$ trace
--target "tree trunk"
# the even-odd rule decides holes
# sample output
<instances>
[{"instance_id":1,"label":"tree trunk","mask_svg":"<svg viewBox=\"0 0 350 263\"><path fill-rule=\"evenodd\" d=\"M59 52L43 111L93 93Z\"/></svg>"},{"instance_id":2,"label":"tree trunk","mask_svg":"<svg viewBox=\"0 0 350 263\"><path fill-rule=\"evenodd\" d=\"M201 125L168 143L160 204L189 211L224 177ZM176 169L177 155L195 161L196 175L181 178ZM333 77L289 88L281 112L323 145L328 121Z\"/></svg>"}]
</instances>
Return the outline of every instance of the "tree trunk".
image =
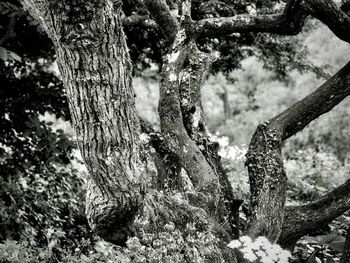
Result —
<instances>
[{"instance_id":1,"label":"tree trunk","mask_svg":"<svg viewBox=\"0 0 350 263\"><path fill-rule=\"evenodd\" d=\"M146 185L146 174L145 167L140 158L139 118L136 112L131 76L131 66L120 18L120 3L113 6L112 1L97 1L69 3L62 1L37 1L25 0L24 5L32 15L39 19L51 37L57 50L58 63L66 90L73 124L76 132L78 145L89 172L87 180L86 214L92 228L100 235L107 240L112 240L117 243L126 241L126 237L132 232L132 223L137 213L142 207ZM105 14L97 17L93 14Z\"/></svg>"},{"instance_id":2,"label":"tree trunk","mask_svg":"<svg viewBox=\"0 0 350 263\"><path fill-rule=\"evenodd\" d=\"M163 193L156 185L157 179L154 168L148 165L151 161L144 151L139 138L140 130L139 118L135 108L135 96L130 75L132 71L120 17L121 13L121 2L108 0L67 2L23 0L23 4L46 30L53 41L57 51L59 68L62 75L67 94L73 125L77 134L78 144L89 173L87 183L86 213L90 224L95 232L103 238L117 244L124 244L128 237L136 235L142 240L144 233L156 233L162 230L166 224L173 222L186 238L185 228L189 224L193 224L198 232L211 233L218 238L211 253L219 253L218 259L213 262L220 262L224 259L231 262L235 261L232 251L225 246L231 239L230 234L216 221L219 217L217 203L220 199L220 191L219 180L194 142L189 137L183 125L179 128L168 124L173 118L182 122L180 105L178 109L181 115L166 114L167 107L163 107L162 127L166 135L181 131L175 135L184 135L184 141L176 141L172 145L169 137L165 136L168 148L182 157L181 163L190 175L195 188L194 196L172 192ZM179 91L168 72L163 72L163 87L179 95ZM171 70L180 71L181 63ZM179 101L170 101L171 105L176 106ZM183 148L188 143L188 150L194 150L194 153ZM204 166L199 166L202 157ZM163 95L164 99L173 99Z\"/></svg>"}]
</instances>

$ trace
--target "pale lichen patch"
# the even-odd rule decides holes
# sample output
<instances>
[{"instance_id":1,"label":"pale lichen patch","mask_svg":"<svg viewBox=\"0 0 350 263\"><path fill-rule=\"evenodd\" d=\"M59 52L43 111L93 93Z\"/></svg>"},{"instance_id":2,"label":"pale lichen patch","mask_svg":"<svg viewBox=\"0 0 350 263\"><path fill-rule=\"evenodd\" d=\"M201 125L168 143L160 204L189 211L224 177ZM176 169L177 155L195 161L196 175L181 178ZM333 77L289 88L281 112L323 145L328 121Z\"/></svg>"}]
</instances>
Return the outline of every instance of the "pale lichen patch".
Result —
<instances>
[{"instance_id":1,"label":"pale lichen patch","mask_svg":"<svg viewBox=\"0 0 350 263\"><path fill-rule=\"evenodd\" d=\"M141 133L140 137L140 141L145 144L149 143L150 139L150 136L149 135L145 133Z\"/></svg>"},{"instance_id":2,"label":"pale lichen patch","mask_svg":"<svg viewBox=\"0 0 350 263\"><path fill-rule=\"evenodd\" d=\"M183 106L187 106L188 104L188 99L184 98L181 100L181 105Z\"/></svg>"},{"instance_id":3,"label":"pale lichen patch","mask_svg":"<svg viewBox=\"0 0 350 263\"><path fill-rule=\"evenodd\" d=\"M193 127L197 128L199 125L200 120L201 118L201 114L199 110L196 110L194 114L193 115Z\"/></svg>"},{"instance_id":4,"label":"pale lichen patch","mask_svg":"<svg viewBox=\"0 0 350 263\"><path fill-rule=\"evenodd\" d=\"M188 149L184 146L183 147L183 151L184 153L188 153Z\"/></svg>"},{"instance_id":5,"label":"pale lichen patch","mask_svg":"<svg viewBox=\"0 0 350 263\"><path fill-rule=\"evenodd\" d=\"M173 63L176 62L176 61L178 58L180 54L180 52L178 51L171 54L168 54L167 57L167 59L169 63Z\"/></svg>"},{"instance_id":6,"label":"pale lichen patch","mask_svg":"<svg viewBox=\"0 0 350 263\"><path fill-rule=\"evenodd\" d=\"M169 80L170 82L174 82L177 81L177 75L173 73L172 72L169 76Z\"/></svg>"}]
</instances>

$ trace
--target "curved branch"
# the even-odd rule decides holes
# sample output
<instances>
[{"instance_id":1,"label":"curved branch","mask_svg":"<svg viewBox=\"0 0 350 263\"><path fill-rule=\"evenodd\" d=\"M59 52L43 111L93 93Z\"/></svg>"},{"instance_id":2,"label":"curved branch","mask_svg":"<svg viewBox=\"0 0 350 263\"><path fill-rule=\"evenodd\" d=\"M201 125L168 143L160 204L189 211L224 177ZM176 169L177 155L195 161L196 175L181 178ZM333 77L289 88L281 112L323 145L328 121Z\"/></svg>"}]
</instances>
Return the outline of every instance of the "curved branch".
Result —
<instances>
[{"instance_id":1,"label":"curved branch","mask_svg":"<svg viewBox=\"0 0 350 263\"><path fill-rule=\"evenodd\" d=\"M279 239L279 243L286 247L293 245L298 239L316 229L328 224L348 210L350 209L350 180L349 180L343 184L316 201L306 205L287 207L286 209L285 222L284 222L281 235Z\"/></svg>"},{"instance_id":2,"label":"curved branch","mask_svg":"<svg viewBox=\"0 0 350 263\"><path fill-rule=\"evenodd\" d=\"M276 128L280 130L283 141L287 139L301 130L312 121L321 115L329 111L346 97L350 94L350 62L339 71L316 90L277 116L269 121L274 124Z\"/></svg>"},{"instance_id":3,"label":"curved branch","mask_svg":"<svg viewBox=\"0 0 350 263\"><path fill-rule=\"evenodd\" d=\"M344 4L340 7L332 1L328 0L306 0L302 1L298 0L292 0L287 3L284 13L275 15L255 15L243 14L230 17L210 18L201 20L196 22L194 27L197 36L217 36L235 33L252 32L259 32L272 33L282 35L295 35L301 32L304 23L307 16L310 15L318 19L330 28L330 30L339 38L347 42L350 42L350 18L348 13L345 13Z\"/></svg>"},{"instance_id":4,"label":"curved branch","mask_svg":"<svg viewBox=\"0 0 350 263\"><path fill-rule=\"evenodd\" d=\"M339 38L347 42L350 42L350 19L349 15L342 11L340 6L336 5L333 0L306 0L302 2L302 8L308 13L322 22L329 27L330 30Z\"/></svg>"},{"instance_id":5,"label":"curved branch","mask_svg":"<svg viewBox=\"0 0 350 263\"><path fill-rule=\"evenodd\" d=\"M184 167L191 179L195 188L202 190L212 183L212 187L216 188L216 176L195 143L189 136L183 124L183 120L180 103L179 86L179 74L187 57L190 50L189 45L180 41L184 41L183 30L178 33L173 50L167 57L164 63L161 75L160 91L159 112L161 129L168 144L170 149L175 152L179 156Z\"/></svg>"},{"instance_id":6,"label":"curved branch","mask_svg":"<svg viewBox=\"0 0 350 263\"><path fill-rule=\"evenodd\" d=\"M215 142L211 142L206 124L202 106L201 93L201 88L207 77L209 69L213 63L217 58L216 54L210 54L202 52L194 45L193 45L190 52L187 65L182 71L182 76L180 86L180 95L181 107L183 119L183 123L186 130L191 139L197 144L207 161L219 178L223 202L225 206L226 211L222 211L220 214L222 217L220 222L224 222L223 225L227 228L237 237L239 236L239 208L241 204L241 200L234 199L233 190L226 173L221 163L221 159L218 153L218 144Z\"/></svg>"},{"instance_id":7,"label":"curved branch","mask_svg":"<svg viewBox=\"0 0 350 263\"><path fill-rule=\"evenodd\" d=\"M251 201L252 215L247 233L252 236L257 236L264 235L273 240L278 238L283 225L286 185L287 178L283 167L282 148L282 142L302 129L313 120L332 109L350 94L350 62L336 74L315 91L280 114L269 121L259 126L254 134L248 150L246 164L248 168L251 191Z\"/></svg>"}]
</instances>

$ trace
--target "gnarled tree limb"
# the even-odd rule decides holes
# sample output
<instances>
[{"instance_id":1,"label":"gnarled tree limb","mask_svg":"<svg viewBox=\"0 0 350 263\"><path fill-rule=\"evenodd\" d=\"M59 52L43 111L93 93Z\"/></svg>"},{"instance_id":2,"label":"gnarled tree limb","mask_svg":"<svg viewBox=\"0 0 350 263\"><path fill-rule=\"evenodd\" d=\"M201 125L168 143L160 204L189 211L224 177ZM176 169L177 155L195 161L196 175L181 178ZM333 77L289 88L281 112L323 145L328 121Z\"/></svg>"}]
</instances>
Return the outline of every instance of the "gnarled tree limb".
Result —
<instances>
[{"instance_id":1,"label":"gnarled tree limb","mask_svg":"<svg viewBox=\"0 0 350 263\"><path fill-rule=\"evenodd\" d=\"M350 18L348 14L342 10L342 8L330 0L289 0L283 13L275 15L255 15L243 14L230 17L211 18L205 19L195 22L194 29L197 36L205 36L212 37L234 33L251 32L261 32L272 33L282 35L295 35L301 32L304 23L307 16L310 15L320 20L331 29L333 33L341 39L347 42L350 42Z\"/></svg>"},{"instance_id":2,"label":"gnarled tree limb","mask_svg":"<svg viewBox=\"0 0 350 263\"><path fill-rule=\"evenodd\" d=\"M212 37L234 33L251 32L262 32L273 33L283 35L297 35L301 30L307 15L299 6L299 0L291 0L286 6L282 14L272 15L255 15L243 14L230 17L210 18L197 21L195 25L195 31L198 36L205 36Z\"/></svg>"},{"instance_id":3,"label":"gnarled tree limb","mask_svg":"<svg viewBox=\"0 0 350 263\"><path fill-rule=\"evenodd\" d=\"M350 209L350 180L349 180L343 184L316 201L306 205L287 207L281 235L278 242L285 247L289 247L293 246L295 242L303 236L308 234L312 231L324 226L330 223L345 212Z\"/></svg>"},{"instance_id":4,"label":"gnarled tree limb","mask_svg":"<svg viewBox=\"0 0 350 263\"><path fill-rule=\"evenodd\" d=\"M285 173L281 154L282 142L302 129L313 120L330 110L350 94L350 62L336 74L315 91L266 123L258 126L249 147L246 164L248 167L249 177L251 188L251 201L252 215L247 233L252 236L257 236L264 235L275 241L278 238L282 228L284 215L286 184L287 179Z\"/></svg>"},{"instance_id":5,"label":"gnarled tree limb","mask_svg":"<svg viewBox=\"0 0 350 263\"><path fill-rule=\"evenodd\" d=\"M318 19L326 25L327 25L332 32L339 38L347 42L350 42L350 19L349 15L342 11L340 7L332 0L304 0L301 5L303 9L309 14Z\"/></svg>"}]
</instances>

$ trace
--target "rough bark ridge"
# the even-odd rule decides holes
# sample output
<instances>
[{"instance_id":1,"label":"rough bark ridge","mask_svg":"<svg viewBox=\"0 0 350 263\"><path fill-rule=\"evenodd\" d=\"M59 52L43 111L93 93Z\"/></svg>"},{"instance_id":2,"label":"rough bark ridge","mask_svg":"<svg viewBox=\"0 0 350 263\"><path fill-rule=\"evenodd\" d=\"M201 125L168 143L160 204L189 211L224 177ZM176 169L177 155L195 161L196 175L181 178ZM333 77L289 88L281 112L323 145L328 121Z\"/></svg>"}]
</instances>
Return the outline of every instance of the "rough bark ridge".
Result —
<instances>
[{"instance_id":1,"label":"rough bark ridge","mask_svg":"<svg viewBox=\"0 0 350 263\"><path fill-rule=\"evenodd\" d=\"M249 227L247 231L248 235L255 238L259 236L265 236L274 242L278 239L281 229L283 223L286 187L287 178L283 166L281 147L282 147L282 142L280 134L275 128L267 123L258 126L249 147L247 155L246 166L248 167L251 195L251 210L252 214L249 220Z\"/></svg>"},{"instance_id":2,"label":"rough bark ridge","mask_svg":"<svg viewBox=\"0 0 350 263\"><path fill-rule=\"evenodd\" d=\"M322 227L328 224L348 210L350 209L350 179L346 183L335 189L318 200L312 203L306 205L300 206L287 207L286 212L285 224L283 225L282 234L280 237L279 242L286 247L292 247L295 243L298 240L312 231Z\"/></svg>"},{"instance_id":3,"label":"rough bark ridge","mask_svg":"<svg viewBox=\"0 0 350 263\"><path fill-rule=\"evenodd\" d=\"M239 231L238 227L239 221L239 208L242 202L242 201L234 199L232 187L224 170L221 163L221 158L218 154L218 143L211 141L206 125L201 98L201 88L205 81L210 67L217 58L218 54L210 54L200 51L194 44L190 48L187 64L182 71L182 77L179 85L180 93L180 102L183 119L183 124L190 138L194 141L219 180L222 198L225 208L220 211L222 217L220 222L224 222L236 238L239 236Z\"/></svg>"},{"instance_id":4,"label":"rough bark ridge","mask_svg":"<svg viewBox=\"0 0 350 263\"><path fill-rule=\"evenodd\" d=\"M78 144L89 173L87 190L86 213L92 228L105 239L123 242L132 231L131 225L136 214L142 206L144 192L146 187L144 166L140 160L139 122L135 107L131 76L131 67L120 19L120 11L121 2L101 1L35 1L27 0L23 3L33 16L39 18L53 40L57 50L59 68L62 74L72 117L72 122L76 132ZM98 16L93 14L104 14Z\"/></svg>"},{"instance_id":5,"label":"rough bark ridge","mask_svg":"<svg viewBox=\"0 0 350 263\"><path fill-rule=\"evenodd\" d=\"M336 74L315 91L266 123L259 126L256 132L253 136L247 155L247 163L251 188L251 206L253 214L247 232L251 236L265 235L273 240L277 240L282 230L282 235L279 242L285 246L290 246L290 244L302 237L313 229L323 225L329 223L342 213L349 209L349 200L344 187L341 187L316 203L305 207L296 207L286 211L286 217L284 218L285 209L284 209L286 186L287 179L283 167L283 163L281 153L282 142L301 130L313 120L317 118L321 115L329 111L350 94L350 62ZM317 211L316 207L322 207L322 212L315 218ZM335 201L340 198L339 202Z\"/></svg>"}]
</instances>

